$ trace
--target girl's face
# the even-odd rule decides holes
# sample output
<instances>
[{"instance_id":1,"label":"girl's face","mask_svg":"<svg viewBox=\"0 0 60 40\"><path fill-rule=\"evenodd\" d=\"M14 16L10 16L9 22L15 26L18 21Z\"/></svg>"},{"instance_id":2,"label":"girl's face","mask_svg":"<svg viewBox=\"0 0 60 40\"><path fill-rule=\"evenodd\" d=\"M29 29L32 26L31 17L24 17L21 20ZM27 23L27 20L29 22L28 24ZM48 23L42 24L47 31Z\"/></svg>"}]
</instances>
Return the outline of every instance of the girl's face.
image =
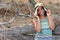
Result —
<instances>
[{"instance_id":1,"label":"girl's face","mask_svg":"<svg viewBox=\"0 0 60 40\"><path fill-rule=\"evenodd\" d=\"M42 6L38 8L37 12L40 16L44 16L44 7Z\"/></svg>"}]
</instances>

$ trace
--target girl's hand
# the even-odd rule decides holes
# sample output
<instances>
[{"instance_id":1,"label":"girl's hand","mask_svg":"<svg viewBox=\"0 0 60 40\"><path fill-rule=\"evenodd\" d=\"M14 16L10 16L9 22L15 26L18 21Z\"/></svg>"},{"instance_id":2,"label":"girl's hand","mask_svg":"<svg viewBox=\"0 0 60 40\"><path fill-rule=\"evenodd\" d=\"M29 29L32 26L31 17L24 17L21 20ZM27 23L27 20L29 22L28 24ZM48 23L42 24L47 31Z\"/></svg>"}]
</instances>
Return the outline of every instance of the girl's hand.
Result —
<instances>
[{"instance_id":1,"label":"girl's hand","mask_svg":"<svg viewBox=\"0 0 60 40\"><path fill-rule=\"evenodd\" d=\"M39 19L39 16L36 15L35 17L38 19Z\"/></svg>"},{"instance_id":2,"label":"girl's hand","mask_svg":"<svg viewBox=\"0 0 60 40\"><path fill-rule=\"evenodd\" d=\"M37 10L36 8L34 15L35 18L39 19L39 16L37 14Z\"/></svg>"},{"instance_id":3,"label":"girl's hand","mask_svg":"<svg viewBox=\"0 0 60 40\"><path fill-rule=\"evenodd\" d=\"M50 16L51 15L51 11L49 10L47 10L47 16Z\"/></svg>"}]
</instances>

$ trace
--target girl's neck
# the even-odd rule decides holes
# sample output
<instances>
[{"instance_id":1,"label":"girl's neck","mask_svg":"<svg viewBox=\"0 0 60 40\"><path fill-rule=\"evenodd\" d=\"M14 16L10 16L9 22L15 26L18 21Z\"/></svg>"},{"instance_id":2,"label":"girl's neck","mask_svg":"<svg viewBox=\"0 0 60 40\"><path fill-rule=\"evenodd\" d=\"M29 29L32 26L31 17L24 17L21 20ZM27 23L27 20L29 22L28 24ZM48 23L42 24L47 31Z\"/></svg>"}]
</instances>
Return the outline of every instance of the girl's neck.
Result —
<instances>
[{"instance_id":1,"label":"girl's neck","mask_svg":"<svg viewBox=\"0 0 60 40\"><path fill-rule=\"evenodd\" d=\"M40 16L40 19L44 20L46 17L47 16Z\"/></svg>"}]
</instances>

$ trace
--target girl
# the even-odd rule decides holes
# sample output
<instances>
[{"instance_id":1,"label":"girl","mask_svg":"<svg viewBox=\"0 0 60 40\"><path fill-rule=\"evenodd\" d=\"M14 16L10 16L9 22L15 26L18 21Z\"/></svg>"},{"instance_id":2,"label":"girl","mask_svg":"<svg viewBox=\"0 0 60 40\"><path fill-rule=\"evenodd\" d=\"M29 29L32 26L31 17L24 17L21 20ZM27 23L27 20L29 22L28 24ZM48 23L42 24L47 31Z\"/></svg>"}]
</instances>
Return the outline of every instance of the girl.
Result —
<instances>
[{"instance_id":1,"label":"girl","mask_svg":"<svg viewBox=\"0 0 60 40\"><path fill-rule=\"evenodd\" d=\"M33 23L34 27L36 31L35 37L34 40L52 40L53 39L52 36L52 30L54 30L54 26L55 28L53 20L51 16L51 12L52 11L48 10L45 9L43 4L42 3L38 3L35 5L35 9L36 9L34 14Z\"/></svg>"}]
</instances>

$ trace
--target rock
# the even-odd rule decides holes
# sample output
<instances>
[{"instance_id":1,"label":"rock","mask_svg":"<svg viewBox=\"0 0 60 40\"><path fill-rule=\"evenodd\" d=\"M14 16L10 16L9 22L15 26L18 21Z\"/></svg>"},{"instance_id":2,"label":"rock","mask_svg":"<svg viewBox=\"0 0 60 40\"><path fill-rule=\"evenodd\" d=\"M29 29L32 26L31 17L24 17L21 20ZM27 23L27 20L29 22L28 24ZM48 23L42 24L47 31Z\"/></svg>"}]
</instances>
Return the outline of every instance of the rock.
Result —
<instances>
[{"instance_id":1,"label":"rock","mask_svg":"<svg viewBox=\"0 0 60 40\"><path fill-rule=\"evenodd\" d=\"M4 31L0 30L0 40L33 40L34 38L34 36L32 35L26 35L29 34L30 31L32 33L34 31L33 26L29 26L29 28L27 25L26 27L22 27L21 29L21 27L17 27L6 30L2 30Z\"/></svg>"},{"instance_id":2,"label":"rock","mask_svg":"<svg viewBox=\"0 0 60 40\"><path fill-rule=\"evenodd\" d=\"M60 25L58 25L55 27L54 34L59 35L60 33Z\"/></svg>"},{"instance_id":3,"label":"rock","mask_svg":"<svg viewBox=\"0 0 60 40\"><path fill-rule=\"evenodd\" d=\"M10 0L0 0L2 3L10 3L12 1Z\"/></svg>"},{"instance_id":4,"label":"rock","mask_svg":"<svg viewBox=\"0 0 60 40\"><path fill-rule=\"evenodd\" d=\"M60 40L60 35L55 35L55 40Z\"/></svg>"}]
</instances>

